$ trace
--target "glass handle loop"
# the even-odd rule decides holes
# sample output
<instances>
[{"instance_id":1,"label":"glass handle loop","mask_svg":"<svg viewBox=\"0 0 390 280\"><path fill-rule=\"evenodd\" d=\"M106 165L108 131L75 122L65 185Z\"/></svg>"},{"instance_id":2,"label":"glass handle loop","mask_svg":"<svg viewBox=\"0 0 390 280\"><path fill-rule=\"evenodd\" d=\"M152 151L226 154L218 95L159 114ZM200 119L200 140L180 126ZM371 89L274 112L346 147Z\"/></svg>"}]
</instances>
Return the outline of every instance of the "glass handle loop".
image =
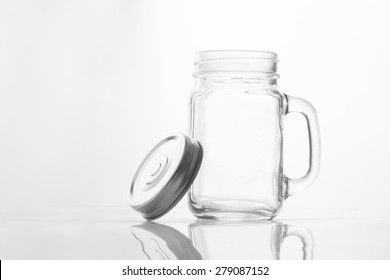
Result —
<instances>
[{"instance_id":1,"label":"glass handle loop","mask_svg":"<svg viewBox=\"0 0 390 280\"><path fill-rule=\"evenodd\" d=\"M287 103L287 107L286 114L294 112L300 113L305 117L307 124L309 140L309 167L307 173L302 177L298 179L293 179L286 176L285 177L287 188L287 197L297 192L305 189L312 184L318 175L320 167L320 157L321 151L320 134L317 115L315 108L307 101L303 99L286 95Z\"/></svg>"},{"instance_id":2,"label":"glass handle loop","mask_svg":"<svg viewBox=\"0 0 390 280\"><path fill-rule=\"evenodd\" d=\"M312 260L313 258L314 244L314 240L313 236L310 231L304 228L293 226L288 225L286 231L283 241L288 237L294 236L299 238L302 243L302 247L303 255L302 259L305 260Z\"/></svg>"}]
</instances>

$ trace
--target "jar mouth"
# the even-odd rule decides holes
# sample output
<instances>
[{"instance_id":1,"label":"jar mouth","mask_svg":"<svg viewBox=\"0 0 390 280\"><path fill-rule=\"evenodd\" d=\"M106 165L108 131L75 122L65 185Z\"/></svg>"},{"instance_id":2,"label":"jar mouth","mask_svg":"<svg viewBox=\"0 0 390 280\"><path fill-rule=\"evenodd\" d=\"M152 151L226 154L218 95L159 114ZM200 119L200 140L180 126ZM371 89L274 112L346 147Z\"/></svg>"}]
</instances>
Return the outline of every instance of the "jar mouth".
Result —
<instances>
[{"instance_id":1,"label":"jar mouth","mask_svg":"<svg viewBox=\"0 0 390 280\"><path fill-rule=\"evenodd\" d=\"M235 60L240 59L254 59L267 60L272 61L278 63L278 58L277 53L268 51L252 50L208 50L206 51L200 51L195 54L195 65L201 63L205 61L218 60L227 60L231 59Z\"/></svg>"},{"instance_id":2,"label":"jar mouth","mask_svg":"<svg viewBox=\"0 0 390 280\"><path fill-rule=\"evenodd\" d=\"M250 76L272 78L272 77L277 78L277 69L278 57L276 53L267 51L247 50L210 50L208 51L202 51L195 54L195 63L194 61L195 70L194 77L211 76Z\"/></svg>"}]
</instances>

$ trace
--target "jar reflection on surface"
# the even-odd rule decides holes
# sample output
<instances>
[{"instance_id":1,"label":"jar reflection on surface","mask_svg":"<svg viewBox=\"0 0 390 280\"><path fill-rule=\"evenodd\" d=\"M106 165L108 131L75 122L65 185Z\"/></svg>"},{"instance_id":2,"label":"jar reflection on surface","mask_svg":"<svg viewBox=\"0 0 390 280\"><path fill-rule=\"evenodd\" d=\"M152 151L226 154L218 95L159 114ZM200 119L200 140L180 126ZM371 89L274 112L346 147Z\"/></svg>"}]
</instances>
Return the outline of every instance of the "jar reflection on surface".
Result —
<instances>
[{"instance_id":1,"label":"jar reflection on surface","mask_svg":"<svg viewBox=\"0 0 390 280\"><path fill-rule=\"evenodd\" d=\"M306 228L288 225L277 222L247 222L243 223L201 222L189 225L189 234L194 246L199 252L203 259L237 259L270 260L280 260L282 252L281 248L285 239L294 236L298 238L302 244L302 259L306 260L313 259L314 238L310 231Z\"/></svg>"},{"instance_id":2,"label":"jar reflection on surface","mask_svg":"<svg viewBox=\"0 0 390 280\"><path fill-rule=\"evenodd\" d=\"M147 259L156 260L185 260L218 259L245 260L243 259L264 260L281 259L282 251L282 246L285 239L292 236L298 237L302 246L299 251L295 248L294 256L300 255L292 259L313 259L314 238L309 230L302 227L292 226L277 222L241 222L227 223L208 221L206 222L198 222L188 225L189 233L189 238L172 227L152 222L147 222L131 227L131 234L139 243L141 252Z\"/></svg>"}]
</instances>

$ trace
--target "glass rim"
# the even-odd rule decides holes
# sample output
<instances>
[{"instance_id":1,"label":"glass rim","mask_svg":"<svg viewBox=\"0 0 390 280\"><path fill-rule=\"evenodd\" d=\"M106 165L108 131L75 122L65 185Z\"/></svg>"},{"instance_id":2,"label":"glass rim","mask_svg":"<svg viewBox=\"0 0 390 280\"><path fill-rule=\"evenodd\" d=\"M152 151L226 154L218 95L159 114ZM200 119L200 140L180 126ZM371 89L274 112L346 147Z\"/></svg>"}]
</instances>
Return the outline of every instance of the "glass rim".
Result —
<instances>
[{"instance_id":1,"label":"glass rim","mask_svg":"<svg viewBox=\"0 0 390 280\"><path fill-rule=\"evenodd\" d=\"M218 60L243 59L256 59L278 62L278 57L277 53L268 51L256 50L207 50L205 51L200 51L195 54L195 60L194 64L196 64L207 61Z\"/></svg>"}]
</instances>

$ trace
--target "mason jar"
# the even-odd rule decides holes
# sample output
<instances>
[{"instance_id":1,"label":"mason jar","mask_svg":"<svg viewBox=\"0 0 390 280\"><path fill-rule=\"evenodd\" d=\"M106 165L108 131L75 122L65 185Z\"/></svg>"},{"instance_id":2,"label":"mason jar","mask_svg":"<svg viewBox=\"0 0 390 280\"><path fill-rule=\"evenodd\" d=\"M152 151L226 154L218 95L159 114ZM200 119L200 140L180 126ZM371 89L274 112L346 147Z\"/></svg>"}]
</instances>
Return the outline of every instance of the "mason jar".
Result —
<instances>
[{"instance_id":1,"label":"mason jar","mask_svg":"<svg viewBox=\"0 0 390 280\"><path fill-rule=\"evenodd\" d=\"M190 97L189 121L190 136L200 142L204 152L202 165L189 193L189 206L194 215L201 218L242 220L255 219L271 219L279 213L285 199L294 193L304 189L312 183L319 172L320 152L320 138L316 111L310 103L302 99L284 94L278 89L277 82L279 76L277 72L278 57L276 53L261 51L205 51L196 53L194 78L195 86ZM309 141L309 167L307 172L302 178L296 179L288 178L283 172L283 129L284 117L291 112L301 113L307 122Z\"/></svg>"}]
</instances>

